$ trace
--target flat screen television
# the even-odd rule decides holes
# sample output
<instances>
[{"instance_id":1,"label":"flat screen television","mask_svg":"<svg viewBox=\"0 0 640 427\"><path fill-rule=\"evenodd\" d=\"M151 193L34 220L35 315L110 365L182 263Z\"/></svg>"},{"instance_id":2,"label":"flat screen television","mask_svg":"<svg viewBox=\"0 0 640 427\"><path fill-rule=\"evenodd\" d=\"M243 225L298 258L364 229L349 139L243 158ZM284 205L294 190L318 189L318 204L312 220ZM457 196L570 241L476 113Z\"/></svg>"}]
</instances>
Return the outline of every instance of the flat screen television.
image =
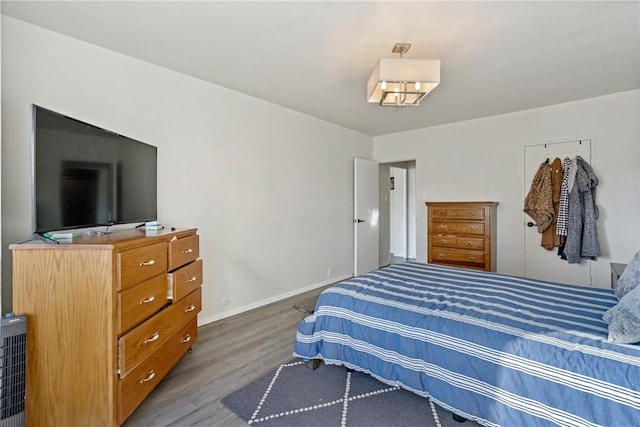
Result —
<instances>
[{"instance_id":1,"label":"flat screen television","mask_svg":"<svg viewBox=\"0 0 640 427\"><path fill-rule=\"evenodd\" d=\"M141 223L157 219L157 148L153 146L32 104L32 200L33 232L39 234L54 231L133 223Z\"/></svg>"}]
</instances>

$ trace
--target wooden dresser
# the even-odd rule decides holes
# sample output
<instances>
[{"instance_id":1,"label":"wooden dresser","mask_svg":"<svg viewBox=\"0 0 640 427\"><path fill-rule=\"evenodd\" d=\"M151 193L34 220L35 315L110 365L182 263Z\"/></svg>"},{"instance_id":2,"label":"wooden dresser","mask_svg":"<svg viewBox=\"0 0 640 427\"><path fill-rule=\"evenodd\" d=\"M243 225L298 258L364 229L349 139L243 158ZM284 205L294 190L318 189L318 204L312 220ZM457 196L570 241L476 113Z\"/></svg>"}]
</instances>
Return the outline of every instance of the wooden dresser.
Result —
<instances>
[{"instance_id":1,"label":"wooden dresser","mask_svg":"<svg viewBox=\"0 0 640 427\"><path fill-rule=\"evenodd\" d=\"M492 271L496 271L496 218L497 202L426 202L428 214L427 232L428 248L428 263Z\"/></svg>"},{"instance_id":2,"label":"wooden dresser","mask_svg":"<svg viewBox=\"0 0 640 427\"><path fill-rule=\"evenodd\" d=\"M199 237L195 228L182 230L150 233L136 230L119 231L98 236L85 236L57 245L38 243L10 245L13 252L13 312L27 315L26 426L116 426L121 424L190 348L197 339L197 314L201 309L202 262L199 258Z\"/></svg>"}]
</instances>

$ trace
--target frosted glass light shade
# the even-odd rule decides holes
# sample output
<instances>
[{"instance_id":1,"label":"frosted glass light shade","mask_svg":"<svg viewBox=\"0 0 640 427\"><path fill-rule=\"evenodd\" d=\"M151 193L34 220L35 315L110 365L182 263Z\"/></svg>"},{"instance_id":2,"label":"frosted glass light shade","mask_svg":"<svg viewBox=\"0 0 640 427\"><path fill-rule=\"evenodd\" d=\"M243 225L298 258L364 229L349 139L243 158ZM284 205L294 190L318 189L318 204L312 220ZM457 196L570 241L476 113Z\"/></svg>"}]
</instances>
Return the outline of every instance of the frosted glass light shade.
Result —
<instances>
[{"instance_id":1,"label":"frosted glass light shade","mask_svg":"<svg viewBox=\"0 0 640 427\"><path fill-rule=\"evenodd\" d=\"M371 103L377 103L383 106L417 106L424 97L440 83L440 59L434 59L380 58L367 82L367 100Z\"/></svg>"}]
</instances>

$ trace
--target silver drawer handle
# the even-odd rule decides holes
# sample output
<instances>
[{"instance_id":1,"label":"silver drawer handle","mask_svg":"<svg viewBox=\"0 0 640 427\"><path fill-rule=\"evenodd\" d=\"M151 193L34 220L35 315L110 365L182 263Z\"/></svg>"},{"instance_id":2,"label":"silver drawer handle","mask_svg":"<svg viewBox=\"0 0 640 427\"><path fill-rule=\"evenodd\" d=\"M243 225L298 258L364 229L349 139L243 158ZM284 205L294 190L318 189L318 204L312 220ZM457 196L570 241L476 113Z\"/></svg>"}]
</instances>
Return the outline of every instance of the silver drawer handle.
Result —
<instances>
[{"instance_id":1,"label":"silver drawer handle","mask_svg":"<svg viewBox=\"0 0 640 427\"><path fill-rule=\"evenodd\" d=\"M152 302L155 300L155 296L151 296L147 298L140 301L140 304L144 304Z\"/></svg>"},{"instance_id":2,"label":"silver drawer handle","mask_svg":"<svg viewBox=\"0 0 640 427\"><path fill-rule=\"evenodd\" d=\"M191 305L183 311L186 313L191 312L195 310L196 308L196 306L192 304Z\"/></svg>"},{"instance_id":3,"label":"silver drawer handle","mask_svg":"<svg viewBox=\"0 0 640 427\"><path fill-rule=\"evenodd\" d=\"M181 339L182 344L183 343L187 343L190 342L191 338L190 334L187 335L187 336Z\"/></svg>"},{"instance_id":4,"label":"silver drawer handle","mask_svg":"<svg viewBox=\"0 0 640 427\"><path fill-rule=\"evenodd\" d=\"M139 381L141 384L147 382L151 380L155 377L155 373L152 369L147 377Z\"/></svg>"},{"instance_id":5,"label":"silver drawer handle","mask_svg":"<svg viewBox=\"0 0 640 427\"><path fill-rule=\"evenodd\" d=\"M181 252L184 254L189 254L193 252L193 249L189 248L190 249L184 250Z\"/></svg>"},{"instance_id":6,"label":"silver drawer handle","mask_svg":"<svg viewBox=\"0 0 640 427\"><path fill-rule=\"evenodd\" d=\"M153 259L151 259L148 261L140 263L140 266L150 266L155 264L155 260Z\"/></svg>"},{"instance_id":7,"label":"silver drawer handle","mask_svg":"<svg viewBox=\"0 0 640 427\"><path fill-rule=\"evenodd\" d=\"M194 276L192 277L186 281L186 283L190 283L195 281L198 279L196 278L198 277Z\"/></svg>"},{"instance_id":8,"label":"silver drawer handle","mask_svg":"<svg viewBox=\"0 0 640 427\"><path fill-rule=\"evenodd\" d=\"M160 336L158 332L154 332L152 336L144 340L144 344L146 344L154 342L158 340Z\"/></svg>"}]
</instances>

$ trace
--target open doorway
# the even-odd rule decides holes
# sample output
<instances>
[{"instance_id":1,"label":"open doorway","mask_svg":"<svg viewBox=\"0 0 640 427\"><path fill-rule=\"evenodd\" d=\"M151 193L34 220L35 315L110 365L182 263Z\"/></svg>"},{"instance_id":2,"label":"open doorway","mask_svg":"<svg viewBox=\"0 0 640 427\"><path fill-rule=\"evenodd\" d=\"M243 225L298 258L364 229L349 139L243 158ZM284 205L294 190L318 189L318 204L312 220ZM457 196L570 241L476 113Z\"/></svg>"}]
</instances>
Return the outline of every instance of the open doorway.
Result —
<instances>
[{"instance_id":1,"label":"open doorway","mask_svg":"<svg viewBox=\"0 0 640 427\"><path fill-rule=\"evenodd\" d=\"M416 165L416 160L379 164L379 204L380 208L379 227L379 237L380 267L385 266L393 263L415 261L416 255L416 212L415 199Z\"/></svg>"}]
</instances>

